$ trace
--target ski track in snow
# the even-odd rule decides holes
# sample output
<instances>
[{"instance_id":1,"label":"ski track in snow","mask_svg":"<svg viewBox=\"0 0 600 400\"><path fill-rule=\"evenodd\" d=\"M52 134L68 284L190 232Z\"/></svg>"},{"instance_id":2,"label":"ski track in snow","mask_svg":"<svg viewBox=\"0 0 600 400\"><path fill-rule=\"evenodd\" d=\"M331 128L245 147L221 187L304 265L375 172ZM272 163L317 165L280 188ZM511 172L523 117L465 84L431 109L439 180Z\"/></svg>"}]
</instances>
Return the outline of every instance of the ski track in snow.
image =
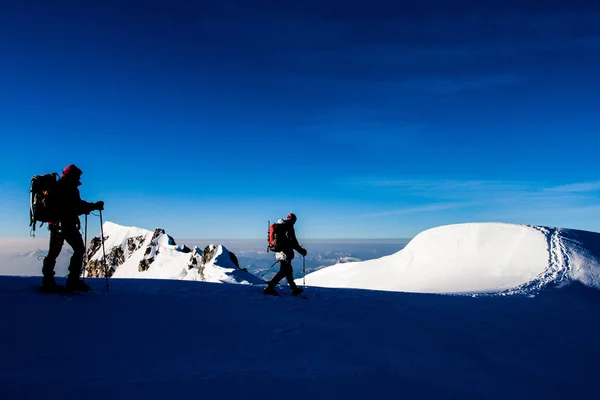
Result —
<instances>
[{"instance_id":1,"label":"ski track in snow","mask_svg":"<svg viewBox=\"0 0 600 400\"><path fill-rule=\"evenodd\" d=\"M552 282L558 282L559 277L564 278L568 264L566 263L567 257L565 248L560 237L560 229L536 226L529 226L536 230L546 238L548 255L548 267L539 275L533 279L531 281L499 293L500 295L511 294L534 294Z\"/></svg>"},{"instance_id":2,"label":"ski track in snow","mask_svg":"<svg viewBox=\"0 0 600 400\"><path fill-rule=\"evenodd\" d=\"M548 267L538 276L529 282L502 292L498 295L515 294L525 294L534 295L544 288L549 286L560 287L568 283L571 270L571 263L567 248L562 238L563 231L559 228L554 228L535 226L529 226L540 232L547 239L548 253Z\"/></svg>"}]
</instances>

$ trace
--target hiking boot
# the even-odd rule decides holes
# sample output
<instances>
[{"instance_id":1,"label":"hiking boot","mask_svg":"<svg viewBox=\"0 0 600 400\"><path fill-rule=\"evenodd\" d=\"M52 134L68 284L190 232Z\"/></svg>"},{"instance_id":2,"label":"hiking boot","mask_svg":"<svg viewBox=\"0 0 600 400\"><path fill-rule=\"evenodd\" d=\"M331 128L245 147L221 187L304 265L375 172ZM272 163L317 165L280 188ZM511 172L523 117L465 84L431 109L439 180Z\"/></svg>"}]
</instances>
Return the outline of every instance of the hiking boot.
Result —
<instances>
[{"instance_id":1,"label":"hiking boot","mask_svg":"<svg viewBox=\"0 0 600 400\"><path fill-rule=\"evenodd\" d=\"M264 287L263 293L267 295L271 295L276 296L278 295L278 293L274 288L270 287L266 287L265 289Z\"/></svg>"},{"instance_id":2,"label":"hiking boot","mask_svg":"<svg viewBox=\"0 0 600 400\"><path fill-rule=\"evenodd\" d=\"M302 288L298 287L295 288L291 290L293 291L291 292L293 296L296 296L302 293L303 293L304 290Z\"/></svg>"},{"instance_id":3,"label":"hiking boot","mask_svg":"<svg viewBox=\"0 0 600 400\"><path fill-rule=\"evenodd\" d=\"M81 279L73 280L69 279L71 280L67 280L67 283L64 290L71 291L87 292L91 290L91 287L89 286L82 280Z\"/></svg>"},{"instance_id":4,"label":"hiking boot","mask_svg":"<svg viewBox=\"0 0 600 400\"><path fill-rule=\"evenodd\" d=\"M40 286L40 291L44 293L54 293L64 291L63 287L56 284L54 277L45 278L47 277L43 278L41 288Z\"/></svg>"}]
</instances>

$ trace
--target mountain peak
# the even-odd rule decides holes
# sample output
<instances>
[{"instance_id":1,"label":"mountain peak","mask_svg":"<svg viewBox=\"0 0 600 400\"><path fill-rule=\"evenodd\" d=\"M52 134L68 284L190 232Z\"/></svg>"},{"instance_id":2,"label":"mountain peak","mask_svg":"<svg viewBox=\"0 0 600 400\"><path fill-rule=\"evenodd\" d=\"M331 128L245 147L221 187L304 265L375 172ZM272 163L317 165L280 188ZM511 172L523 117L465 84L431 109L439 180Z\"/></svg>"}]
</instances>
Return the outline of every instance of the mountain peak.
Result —
<instances>
[{"instance_id":1,"label":"mountain peak","mask_svg":"<svg viewBox=\"0 0 600 400\"><path fill-rule=\"evenodd\" d=\"M236 256L222 245L218 244L210 244L205 246L203 251L198 245L191 249L184 245L177 245L176 241L161 228L156 228L152 231L135 227L126 227L107 221L103 225L107 275L113 278L141 278L178 279L222 283L238 283L245 284L263 282L259 278L240 268ZM87 277L104 277L104 254L100 237L94 237L91 241L87 255L85 268Z\"/></svg>"}]
</instances>

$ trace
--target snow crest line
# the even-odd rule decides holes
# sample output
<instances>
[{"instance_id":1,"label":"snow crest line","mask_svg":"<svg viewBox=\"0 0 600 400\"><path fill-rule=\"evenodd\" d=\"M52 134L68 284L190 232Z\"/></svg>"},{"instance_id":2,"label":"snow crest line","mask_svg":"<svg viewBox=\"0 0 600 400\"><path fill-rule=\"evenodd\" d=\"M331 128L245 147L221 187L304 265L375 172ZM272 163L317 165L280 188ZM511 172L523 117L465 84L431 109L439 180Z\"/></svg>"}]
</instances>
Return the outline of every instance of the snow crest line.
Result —
<instances>
[{"instance_id":1,"label":"snow crest line","mask_svg":"<svg viewBox=\"0 0 600 400\"><path fill-rule=\"evenodd\" d=\"M559 228L552 228L536 226L529 226L542 234L546 238L548 249L548 267L539 275L531 281L503 292L500 294L532 294L537 292L550 285L560 287L569 283L569 278L571 270L570 258L566 247L562 239L562 230Z\"/></svg>"}]
</instances>

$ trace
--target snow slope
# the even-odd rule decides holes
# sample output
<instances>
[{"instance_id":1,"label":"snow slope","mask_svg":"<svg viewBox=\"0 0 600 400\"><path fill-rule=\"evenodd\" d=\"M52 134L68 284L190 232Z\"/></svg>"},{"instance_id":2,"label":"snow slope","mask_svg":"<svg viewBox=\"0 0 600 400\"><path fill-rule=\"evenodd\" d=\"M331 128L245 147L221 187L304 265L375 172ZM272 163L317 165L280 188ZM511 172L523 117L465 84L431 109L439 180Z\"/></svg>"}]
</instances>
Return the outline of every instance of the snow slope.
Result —
<instances>
[{"instance_id":1,"label":"snow slope","mask_svg":"<svg viewBox=\"0 0 600 400\"><path fill-rule=\"evenodd\" d=\"M174 239L163 230L157 228L154 232L136 227L127 227L105 221L103 228L105 240L103 250L99 237L92 239L88 254L87 276L104 276L104 254L106 253L107 266L110 278L178 279L222 283L239 283L246 284L263 282L255 276L241 269L232 261L236 258L223 245L210 245L202 250L197 247L190 249L176 244Z\"/></svg>"},{"instance_id":2,"label":"snow slope","mask_svg":"<svg viewBox=\"0 0 600 400\"><path fill-rule=\"evenodd\" d=\"M104 291L104 279L86 279L95 290L84 295L67 297L37 293L38 278L0 277L0 313L4 330L0 328L0 399L53 399L126 400L137 399L249 399L282 398L286 400L396 398L440 399L590 399L598 397L597 373L600 354L597 335L600 330L600 292L579 285L544 292L537 296L456 296L323 288L307 288L307 300L290 296L288 288L281 288L282 297L263 296L259 287L174 280L112 279L109 292Z\"/></svg>"},{"instance_id":3,"label":"snow slope","mask_svg":"<svg viewBox=\"0 0 600 400\"><path fill-rule=\"evenodd\" d=\"M371 289L377 290L437 293L524 291L541 288L547 285L577 280L589 286L600 288L600 234L574 230L497 223L472 223L443 226L425 231L416 236L403 250L385 257L362 262L339 264L306 275L306 284L310 286Z\"/></svg>"}]
</instances>

